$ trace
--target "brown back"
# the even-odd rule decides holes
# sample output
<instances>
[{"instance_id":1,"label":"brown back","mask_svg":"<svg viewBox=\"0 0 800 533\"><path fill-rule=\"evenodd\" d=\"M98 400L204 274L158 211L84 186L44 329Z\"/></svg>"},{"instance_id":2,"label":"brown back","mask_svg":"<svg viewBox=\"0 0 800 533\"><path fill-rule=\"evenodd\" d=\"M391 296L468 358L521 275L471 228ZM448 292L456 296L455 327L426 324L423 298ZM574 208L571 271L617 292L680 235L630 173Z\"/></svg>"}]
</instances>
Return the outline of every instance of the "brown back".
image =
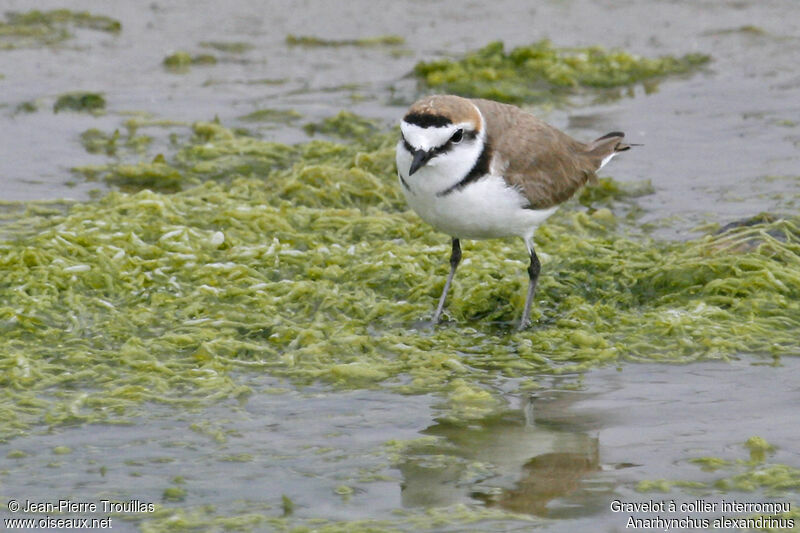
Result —
<instances>
[{"instance_id":1,"label":"brown back","mask_svg":"<svg viewBox=\"0 0 800 533\"><path fill-rule=\"evenodd\" d=\"M528 200L532 209L545 209L564 202L589 180L595 179L595 173L604 158L617 151L622 151L631 147L621 142L624 134L615 131L588 144L581 143L517 107L488 100L474 99L473 103L479 108L485 120L486 138L492 153L491 167L505 178L510 185L518 187Z\"/></svg>"}]
</instances>

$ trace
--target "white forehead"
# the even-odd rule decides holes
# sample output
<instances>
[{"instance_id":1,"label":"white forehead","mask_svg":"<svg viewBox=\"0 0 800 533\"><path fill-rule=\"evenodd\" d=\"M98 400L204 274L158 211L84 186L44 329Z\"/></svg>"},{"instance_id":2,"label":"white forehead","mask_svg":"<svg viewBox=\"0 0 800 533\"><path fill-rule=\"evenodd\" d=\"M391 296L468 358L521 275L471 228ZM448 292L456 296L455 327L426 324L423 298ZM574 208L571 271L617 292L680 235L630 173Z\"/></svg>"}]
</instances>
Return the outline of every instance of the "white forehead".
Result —
<instances>
[{"instance_id":1,"label":"white forehead","mask_svg":"<svg viewBox=\"0 0 800 533\"><path fill-rule=\"evenodd\" d=\"M404 137L407 142L416 149L427 151L433 148L444 145L458 128L465 128L468 124L453 124L445 126L424 128L414 124L411 124L405 121L401 121L401 130Z\"/></svg>"}]
</instances>

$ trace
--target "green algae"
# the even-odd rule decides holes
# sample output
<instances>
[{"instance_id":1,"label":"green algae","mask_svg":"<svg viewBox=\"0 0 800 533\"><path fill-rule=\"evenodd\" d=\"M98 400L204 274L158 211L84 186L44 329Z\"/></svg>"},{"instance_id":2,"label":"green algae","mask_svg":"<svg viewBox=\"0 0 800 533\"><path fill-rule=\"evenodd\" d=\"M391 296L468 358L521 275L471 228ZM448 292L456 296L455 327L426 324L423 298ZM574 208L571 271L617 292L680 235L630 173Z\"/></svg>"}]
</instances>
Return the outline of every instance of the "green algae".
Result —
<instances>
[{"instance_id":1,"label":"green algae","mask_svg":"<svg viewBox=\"0 0 800 533\"><path fill-rule=\"evenodd\" d=\"M431 230L408 209L394 177L395 133L379 133L342 144L317 140L292 147L239 134L214 121L194 124L191 138L171 157L130 164L110 164L103 172L125 182L131 192L117 192L41 216L23 214L5 229L6 239L0 243L0 432L10 438L33 426L129 421L155 402L188 409L250 394L234 372L261 372L301 385L322 382L341 389L380 388L408 394L439 393L443 420L470 421L505 407L492 385L495 376L518 377L523 388L542 372L560 373L625 361L681 362L735 357L742 353L783 356L800 354L796 333L800 324L800 233L796 220L776 218L686 242L663 242L636 235L619 215L620 195L598 194L596 211L584 212L574 200L537 232L537 245L544 262L532 329L515 333L527 281L524 247L515 240L465 242L464 254L472 261L460 268L446 314L453 323L421 330L420 321L429 319L447 273L448 237Z\"/></svg>"},{"instance_id":2,"label":"green algae","mask_svg":"<svg viewBox=\"0 0 800 533\"><path fill-rule=\"evenodd\" d=\"M401 45L405 43L405 39L398 35L388 35L373 37L354 39L326 39L310 36L298 36L290 34L286 37L286 44L290 46L319 47L338 47L345 46L368 47L393 46Z\"/></svg>"},{"instance_id":3,"label":"green algae","mask_svg":"<svg viewBox=\"0 0 800 533\"><path fill-rule=\"evenodd\" d=\"M243 42L229 42L207 41L199 43L201 47L210 48L226 53L235 54L241 54L250 50L255 47L251 43Z\"/></svg>"},{"instance_id":4,"label":"green algae","mask_svg":"<svg viewBox=\"0 0 800 533\"><path fill-rule=\"evenodd\" d=\"M225 442L228 440L228 436L231 434L231 430L226 430L216 427L216 425L208 421L191 424L190 429L196 432L207 436L215 442L220 444Z\"/></svg>"},{"instance_id":5,"label":"green algae","mask_svg":"<svg viewBox=\"0 0 800 533\"><path fill-rule=\"evenodd\" d=\"M128 135L131 137L135 136L137 132L140 128L157 127L163 127L161 128L177 126L186 127L190 125L184 122L173 120L153 117L146 113L138 112L134 112L132 117L124 121L124 125L128 130Z\"/></svg>"},{"instance_id":6,"label":"green algae","mask_svg":"<svg viewBox=\"0 0 800 533\"><path fill-rule=\"evenodd\" d=\"M165 489L162 497L164 501L169 502L173 502L182 501L185 499L187 492L186 490L180 487L170 487Z\"/></svg>"},{"instance_id":7,"label":"green algae","mask_svg":"<svg viewBox=\"0 0 800 533\"><path fill-rule=\"evenodd\" d=\"M737 491L751 492L757 490L763 490L767 496L781 496L790 491L800 491L800 469L785 464L775 464L773 465L766 465L717 480L714 484L714 488L724 492Z\"/></svg>"},{"instance_id":8,"label":"green algae","mask_svg":"<svg viewBox=\"0 0 800 533\"><path fill-rule=\"evenodd\" d=\"M64 24L69 24L79 27L110 33L117 33L122 30L122 26L120 22L110 17L99 15L94 15L85 11L78 12L65 9L56 9L58 10L42 11L34 10L23 13L11 13L7 14L7 23L21 25L43 24L47 25Z\"/></svg>"},{"instance_id":9,"label":"green algae","mask_svg":"<svg viewBox=\"0 0 800 533\"><path fill-rule=\"evenodd\" d=\"M744 444L744 447L748 449L750 453L750 464L759 464L765 461L767 455L774 451L774 447L767 442L764 438L757 436L750 437Z\"/></svg>"},{"instance_id":10,"label":"green algae","mask_svg":"<svg viewBox=\"0 0 800 533\"><path fill-rule=\"evenodd\" d=\"M796 494L800 489L800 469L789 465L767 462L768 458L776 449L763 438L758 436L753 436L741 445L751 454L748 460L740 459L735 461L716 457L704 457L688 459L690 463L700 465L701 469L708 472L720 471L726 475L707 482L668 480L642 480L635 488L641 492L669 492L672 487L684 487L693 488L705 493L714 492L726 493L733 492L761 492L771 498L784 497L790 494Z\"/></svg>"},{"instance_id":11,"label":"green algae","mask_svg":"<svg viewBox=\"0 0 800 533\"><path fill-rule=\"evenodd\" d=\"M656 191L649 180L628 183L620 182L610 177L597 178L596 183L583 188L578 195L578 200L582 205L589 207L595 204L607 203L611 201L625 201L652 194Z\"/></svg>"},{"instance_id":12,"label":"green algae","mask_svg":"<svg viewBox=\"0 0 800 533\"><path fill-rule=\"evenodd\" d=\"M413 71L424 87L467 97L478 97L513 103L540 103L552 101L573 93L578 89L607 89L631 86L637 83L656 80L668 75L687 73L708 62L710 56L699 54L688 54L681 57L665 56L650 58L636 56L620 50L609 50L599 47L575 48L556 48L549 41L544 40L527 46L521 46L506 52L502 41L494 42L457 60L444 59L418 63Z\"/></svg>"},{"instance_id":13,"label":"green algae","mask_svg":"<svg viewBox=\"0 0 800 533\"><path fill-rule=\"evenodd\" d=\"M73 169L93 179L101 179L128 189L153 188L162 191L172 191L198 185L209 179L227 180L244 175L261 175L289 167L301 160L310 163L345 156L358 156L357 166L366 171L350 173L347 179L331 197L332 201L340 201L345 205L351 205L358 187L374 187L376 192L365 194L382 194L381 198L398 205L403 201L399 191L390 192L389 196L377 192L378 188L372 173L379 171L392 172L393 161L386 156L390 152L382 150L379 165L373 154L330 143L313 142L300 146L290 146L240 135L214 122L199 122L192 125L193 143L183 146L172 161L168 161L162 156L157 156L152 162L135 165L115 163ZM377 131L373 121L345 113L341 113L316 125L317 129L333 136L364 136L360 149L387 144L387 136L383 134L372 137L367 133ZM310 194L317 199L323 192L311 182L302 184L289 180L274 191L281 193L291 188L299 195ZM303 171L309 177L321 169L313 164ZM133 134L137 129L129 124L128 143L138 138ZM103 140L105 135L95 133ZM311 191L302 189L311 186Z\"/></svg>"},{"instance_id":14,"label":"green algae","mask_svg":"<svg viewBox=\"0 0 800 533\"><path fill-rule=\"evenodd\" d=\"M702 34L711 36L736 34L752 36L765 36L769 33L761 27L753 25L744 25L739 27L707 31Z\"/></svg>"},{"instance_id":15,"label":"green algae","mask_svg":"<svg viewBox=\"0 0 800 533\"><path fill-rule=\"evenodd\" d=\"M635 490L642 493L657 492L668 493L675 487L693 490L703 489L707 486L700 482L685 481L679 480L671 480L659 479L657 480L643 480L637 483Z\"/></svg>"},{"instance_id":16,"label":"green algae","mask_svg":"<svg viewBox=\"0 0 800 533\"><path fill-rule=\"evenodd\" d=\"M15 109L15 114L22 113L33 113L38 111L39 106L36 101L26 101L17 105Z\"/></svg>"},{"instance_id":17,"label":"green algae","mask_svg":"<svg viewBox=\"0 0 800 533\"><path fill-rule=\"evenodd\" d=\"M251 122L275 122L283 124L287 124L299 119L302 118L302 114L292 109L286 110L265 108L267 109L260 109L239 117L240 120Z\"/></svg>"},{"instance_id":18,"label":"green algae","mask_svg":"<svg viewBox=\"0 0 800 533\"><path fill-rule=\"evenodd\" d=\"M162 63L165 68L171 72L180 73L188 72L191 66L211 66L216 64L217 60L215 56L208 54L201 54L193 55L184 51L178 51L164 58Z\"/></svg>"},{"instance_id":19,"label":"green algae","mask_svg":"<svg viewBox=\"0 0 800 533\"><path fill-rule=\"evenodd\" d=\"M377 120L367 118L356 115L348 111L342 111L332 117L328 117L317 123L309 123L303 126L304 131L309 135L314 135L318 133L335 136L344 139L365 139L370 136L376 135L380 131L380 126Z\"/></svg>"},{"instance_id":20,"label":"green algae","mask_svg":"<svg viewBox=\"0 0 800 533\"><path fill-rule=\"evenodd\" d=\"M698 464L702 470L711 472L729 466L733 463L731 461L723 459L716 457L699 457L695 458L689 459L689 463Z\"/></svg>"},{"instance_id":21,"label":"green algae","mask_svg":"<svg viewBox=\"0 0 800 533\"><path fill-rule=\"evenodd\" d=\"M92 128L81 133L81 142L88 153L104 153L108 155L115 155L117 148L117 142L119 138L119 131L115 130L113 134L109 135L96 128Z\"/></svg>"},{"instance_id":22,"label":"green algae","mask_svg":"<svg viewBox=\"0 0 800 533\"><path fill-rule=\"evenodd\" d=\"M58 44L72 37L69 27L82 28L114 34L120 33L122 26L118 20L102 15L97 15L84 11L73 11L65 9L46 11L33 10L22 13L6 13L6 21L0 21L0 50L26 47L45 46Z\"/></svg>"},{"instance_id":23,"label":"green algae","mask_svg":"<svg viewBox=\"0 0 800 533\"><path fill-rule=\"evenodd\" d=\"M113 133L109 134L96 128L91 128L81 133L81 141L86 151L93 154L104 154L110 156L117 156L123 149L141 154L145 153L153 140L151 136L129 134L123 141L121 137L119 130L115 130Z\"/></svg>"},{"instance_id":24,"label":"green algae","mask_svg":"<svg viewBox=\"0 0 800 533\"><path fill-rule=\"evenodd\" d=\"M102 94L91 92L73 92L64 94L59 96L54 104L53 109L55 113L66 110L75 112L96 113L102 112L106 106L106 101Z\"/></svg>"},{"instance_id":25,"label":"green algae","mask_svg":"<svg viewBox=\"0 0 800 533\"><path fill-rule=\"evenodd\" d=\"M0 242L5 239L14 239L35 233L38 225L56 216L65 214L75 202L71 200L60 200L18 201L0 201Z\"/></svg>"},{"instance_id":26,"label":"green algae","mask_svg":"<svg viewBox=\"0 0 800 533\"><path fill-rule=\"evenodd\" d=\"M146 188L164 192L173 192L180 189L184 179L179 170L165 162L164 158L157 156L151 163L140 163L136 165L126 164L115 165L112 171L103 175L103 179L108 183L117 185L123 190L138 190ZM102 168L97 170L102 174Z\"/></svg>"},{"instance_id":27,"label":"green algae","mask_svg":"<svg viewBox=\"0 0 800 533\"><path fill-rule=\"evenodd\" d=\"M192 63L192 56L188 52L180 51L167 56L163 61L163 65L167 68L176 70L181 69L187 69Z\"/></svg>"},{"instance_id":28,"label":"green algae","mask_svg":"<svg viewBox=\"0 0 800 533\"><path fill-rule=\"evenodd\" d=\"M295 506L294 502L287 495L283 494L281 497L281 505L283 513L283 516L288 516L294 513Z\"/></svg>"},{"instance_id":29,"label":"green algae","mask_svg":"<svg viewBox=\"0 0 800 533\"><path fill-rule=\"evenodd\" d=\"M527 515L516 514L475 505L455 505L447 507L426 509L398 509L388 518L338 521L322 518L294 516L294 503L288 513L283 505L289 498L283 495L281 504L275 505L284 511L282 515L270 514L268 508L263 512L253 512L251 504L247 509L228 516L220 516L212 505L194 507L189 509L157 506L155 511L140 521L139 528L144 533L166 531L262 531L266 530L285 533L396 533L420 531L485 531L526 530L542 522Z\"/></svg>"}]
</instances>

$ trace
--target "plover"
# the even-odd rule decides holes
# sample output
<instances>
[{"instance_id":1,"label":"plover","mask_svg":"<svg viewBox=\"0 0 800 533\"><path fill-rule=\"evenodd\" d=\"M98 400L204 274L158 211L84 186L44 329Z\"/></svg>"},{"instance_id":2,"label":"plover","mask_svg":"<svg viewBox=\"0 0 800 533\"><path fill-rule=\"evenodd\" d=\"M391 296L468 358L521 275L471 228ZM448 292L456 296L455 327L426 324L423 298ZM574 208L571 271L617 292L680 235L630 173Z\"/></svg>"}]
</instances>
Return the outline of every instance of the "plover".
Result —
<instances>
[{"instance_id":1,"label":"plover","mask_svg":"<svg viewBox=\"0 0 800 533\"><path fill-rule=\"evenodd\" d=\"M469 99L451 95L436 95L423 98L412 105L401 122L401 138L396 147L397 171L402 189L409 204L420 217L436 229L452 236L450 271L433 317L434 324L439 321L450 286L461 258L460 239L485 239L519 236L524 240L530 257L528 290L519 329L527 327L541 265L534 248L534 231L551 215L615 155L630 148L623 140L623 132L611 132L589 143L582 143L517 107L483 99Z\"/></svg>"}]
</instances>

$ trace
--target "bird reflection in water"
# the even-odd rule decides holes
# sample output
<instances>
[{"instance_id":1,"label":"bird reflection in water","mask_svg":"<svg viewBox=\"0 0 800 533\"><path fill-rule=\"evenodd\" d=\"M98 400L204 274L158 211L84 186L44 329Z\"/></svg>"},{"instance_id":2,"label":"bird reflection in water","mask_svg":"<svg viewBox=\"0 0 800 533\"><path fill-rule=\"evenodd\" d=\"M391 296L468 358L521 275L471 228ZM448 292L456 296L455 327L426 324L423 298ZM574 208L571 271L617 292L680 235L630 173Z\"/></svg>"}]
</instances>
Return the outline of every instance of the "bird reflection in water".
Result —
<instances>
[{"instance_id":1,"label":"bird reflection in water","mask_svg":"<svg viewBox=\"0 0 800 533\"><path fill-rule=\"evenodd\" d=\"M510 411L478 421L465 426L442 421L423 431L426 435L440 437L437 441L409 448L398 465L403 475L402 502L405 507L432 507L479 501L490 507L498 507L514 512L549 517L548 505L556 499L568 497L581 489L585 480L600 471L599 443L594 431L586 431L587 421L573 418L565 421L560 414L548 420L548 413L561 413L570 401L560 395L556 400L536 404L545 407L544 412L534 421L531 400L522 410Z\"/></svg>"}]
</instances>

